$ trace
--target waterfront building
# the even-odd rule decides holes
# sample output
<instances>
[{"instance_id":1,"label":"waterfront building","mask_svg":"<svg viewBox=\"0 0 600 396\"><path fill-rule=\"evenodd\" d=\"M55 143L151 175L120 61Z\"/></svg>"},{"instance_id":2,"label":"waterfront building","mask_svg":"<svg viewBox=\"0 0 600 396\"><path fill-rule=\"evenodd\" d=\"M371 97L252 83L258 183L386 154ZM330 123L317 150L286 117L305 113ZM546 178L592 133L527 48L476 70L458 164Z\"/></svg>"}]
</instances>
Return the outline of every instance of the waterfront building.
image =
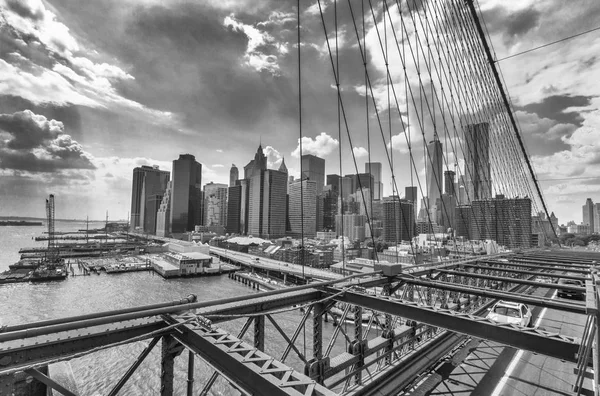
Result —
<instances>
[{"instance_id":1,"label":"waterfront building","mask_svg":"<svg viewBox=\"0 0 600 396\"><path fill-rule=\"evenodd\" d=\"M383 195L382 170L382 164L379 162L366 162L365 165L365 173L371 174L373 177L373 199L378 200L382 199Z\"/></svg>"},{"instance_id":2,"label":"waterfront building","mask_svg":"<svg viewBox=\"0 0 600 396\"><path fill-rule=\"evenodd\" d=\"M301 237L302 231L305 238L314 238L316 235L316 210L317 183L313 180L299 180L289 185L289 211L290 235L297 238Z\"/></svg>"},{"instance_id":3,"label":"waterfront building","mask_svg":"<svg viewBox=\"0 0 600 396\"><path fill-rule=\"evenodd\" d=\"M303 177L316 182L317 194L318 196L322 193L325 182L325 161L324 159L311 154L306 154L301 156L301 162Z\"/></svg>"},{"instance_id":4,"label":"waterfront building","mask_svg":"<svg viewBox=\"0 0 600 396\"><path fill-rule=\"evenodd\" d=\"M189 154L181 154L178 159L173 161L173 178L171 202L171 233L183 233L194 230L194 226L202 224L202 192L201 187L202 165L196 161L194 156Z\"/></svg>"},{"instance_id":5,"label":"waterfront building","mask_svg":"<svg viewBox=\"0 0 600 396\"><path fill-rule=\"evenodd\" d=\"M137 229L153 235L156 231L157 211L170 178L170 173L167 171L160 170L158 166L147 166L135 167L133 171L131 209L130 216L130 229L133 231Z\"/></svg>"},{"instance_id":6,"label":"waterfront building","mask_svg":"<svg viewBox=\"0 0 600 396\"><path fill-rule=\"evenodd\" d=\"M490 138L489 123L474 124L466 125L464 132L465 146L465 185L468 200L483 200L492 198L491 168L490 161L489 146Z\"/></svg>"}]
</instances>

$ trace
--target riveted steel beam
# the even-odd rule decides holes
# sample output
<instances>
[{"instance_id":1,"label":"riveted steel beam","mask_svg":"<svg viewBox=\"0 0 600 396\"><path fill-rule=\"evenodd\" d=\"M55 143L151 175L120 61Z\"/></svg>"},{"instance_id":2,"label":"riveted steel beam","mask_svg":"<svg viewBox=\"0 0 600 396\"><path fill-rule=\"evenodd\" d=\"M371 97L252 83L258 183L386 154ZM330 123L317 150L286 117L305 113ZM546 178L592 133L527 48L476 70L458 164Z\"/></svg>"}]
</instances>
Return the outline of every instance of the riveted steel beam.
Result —
<instances>
[{"instance_id":1,"label":"riveted steel beam","mask_svg":"<svg viewBox=\"0 0 600 396\"><path fill-rule=\"evenodd\" d=\"M453 311L420 305L416 303L401 302L389 297L378 297L347 291L343 294L335 297L335 300L358 305L390 314L411 319L434 326L477 337L482 338L564 360L571 362L577 362L576 356L579 346L578 342L573 338L563 336L534 329L528 329L517 326L496 324L486 319L463 313L458 313ZM340 291L335 288L328 288L330 293L334 294Z\"/></svg>"}]
</instances>

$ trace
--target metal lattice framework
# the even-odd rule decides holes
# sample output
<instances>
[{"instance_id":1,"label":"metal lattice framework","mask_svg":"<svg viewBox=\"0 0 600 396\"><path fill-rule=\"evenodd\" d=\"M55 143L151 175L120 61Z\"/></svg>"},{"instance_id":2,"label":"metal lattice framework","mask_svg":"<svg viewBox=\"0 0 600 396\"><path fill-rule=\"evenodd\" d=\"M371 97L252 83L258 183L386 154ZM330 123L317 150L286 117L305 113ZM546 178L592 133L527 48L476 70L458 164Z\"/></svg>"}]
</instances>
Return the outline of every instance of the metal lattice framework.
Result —
<instances>
[{"instance_id":1,"label":"metal lattice framework","mask_svg":"<svg viewBox=\"0 0 600 396\"><path fill-rule=\"evenodd\" d=\"M555 288L556 284L536 281L540 273L547 277L559 277L565 272L564 254L547 253L541 256L531 255L537 260L543 260L551 270L538 271L518 270L520 261L529 261L529 255L508 256L503 261L456 263L450 271L448 265L431 267L389 277L374 273L253 295L208 302L196 302L194 296L163 304L6 327L0 335L0 385L9 389L13 376L22 371L55 389L61 389L61 385L45 375L42 369L50 364L132 342L150 341L124 375L107 394L116 395L157 344L161 346L161 395L173 395L174 358L188 349L189 384L203 383L201 394L207 394L219 375L243 393L258 394L319 395L339 394L350 395L382 394L408 386L443 357L475 339L486 339L572 363L583 373L589 364L593 342L596 338L597 304L596 271L589 259L586 283L587 303L580 304L530 296L533 291ZM555 310L586 315L588 320L581 338L569 337L540 329L498 324L486 319L487 308L500 298ZM266 323L286 341L282 356L271 356L265 352ZM297 311L301 306L304 311L293 334L286 333L278 322L277 313ZM210 378L193 381L193 369L195 356L212 366L216 373ZM337 308L339 316L329 343L324 339L323 326ZM218 324L237 319L246 320L238 335L234 335L220 328ZM312 331L311 356L302 352L300 335L308 325ZM474 274L479 270L492 274L504 274L508 265L514 277ZM349 345L344 352L333 354L333 345L341 343ZM290 354L296 354L297 363L285 363ZM576 266L580 269L585 265L582 259ZM353 323L349 332L346 322Z\"/></svg>"}]
</instances>

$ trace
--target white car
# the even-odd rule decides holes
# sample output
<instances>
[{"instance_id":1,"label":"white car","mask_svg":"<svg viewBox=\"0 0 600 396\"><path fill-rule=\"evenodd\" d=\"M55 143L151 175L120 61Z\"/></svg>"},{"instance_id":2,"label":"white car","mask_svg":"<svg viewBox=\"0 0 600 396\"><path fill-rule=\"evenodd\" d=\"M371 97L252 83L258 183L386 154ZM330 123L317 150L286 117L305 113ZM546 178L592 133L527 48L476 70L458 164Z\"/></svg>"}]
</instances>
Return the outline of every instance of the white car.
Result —
<instances>
[{"instance_id":1,"label":"white car","mask_svg":"<svg viewBox=\"0 0 600 396\"><path fill-rule=\"evenodd\" d=\"M524 327L531 326L532 316L531 310L524 304L514 302L502 301L498 301L490 310L486 318L498 323L516 324Z\"/></svg>"}]
</instances>

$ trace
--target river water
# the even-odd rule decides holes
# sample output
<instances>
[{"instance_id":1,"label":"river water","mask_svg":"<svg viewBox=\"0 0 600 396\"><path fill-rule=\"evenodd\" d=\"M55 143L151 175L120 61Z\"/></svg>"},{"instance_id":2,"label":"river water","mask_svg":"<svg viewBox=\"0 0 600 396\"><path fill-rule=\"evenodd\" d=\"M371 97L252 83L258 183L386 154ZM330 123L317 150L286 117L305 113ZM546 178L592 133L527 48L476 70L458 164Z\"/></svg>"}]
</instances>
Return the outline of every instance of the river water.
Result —
<instances>
[{"instance_id":1,"label":"river water","mask_svg":"<svg viewBox=\"0 0 600 396\"><path fill-rule=\"evenodd\" d=\"M41 283L20 283L0 285L0 321L6 325L16 324L170 301L180 299L192 293L197 295L199 302L255 293L256 291L224 276L167 280L150 272L127 273L69 277L67 280ZM112 388L149 342L143 341L101 351L71 360L70 364L78 384L81 395L104 395ZM8 270L8 265L18 261L20 247L44 246L44 242L36 242L31 238L41 235L46 227L32 226L1 226L0 231L0 271ZM160 342L121 391L119 395L160 395ZM266 320L265 352L279 359L286 342ZM175 395L185 395L187 371L187 351L176 359ZM290 337L301 318L301 314L295 311L274 315L280 325ZM195 392L197 393L213 371L197 358ZM312 343L311 325L295 344L301 349L305 348L311 357ZM224 381L219 379L212 388L212 395L238 394ZM85 228L85 223L57 221L56 231L72 231ZM224 329L236 335L246 319L240 319L218 325ZM286 363L302 372L302 362L292 353ZM338 340L331 356L342 352L345 346L343 340ZM328 343L332 330L331 324L325 324L324 345ZM245 340L252 343L252 325ZM90 224L90 228L101 227L102 223ZM349 335L354 332L349 328Z\"/></svg>"}]
</instances>

